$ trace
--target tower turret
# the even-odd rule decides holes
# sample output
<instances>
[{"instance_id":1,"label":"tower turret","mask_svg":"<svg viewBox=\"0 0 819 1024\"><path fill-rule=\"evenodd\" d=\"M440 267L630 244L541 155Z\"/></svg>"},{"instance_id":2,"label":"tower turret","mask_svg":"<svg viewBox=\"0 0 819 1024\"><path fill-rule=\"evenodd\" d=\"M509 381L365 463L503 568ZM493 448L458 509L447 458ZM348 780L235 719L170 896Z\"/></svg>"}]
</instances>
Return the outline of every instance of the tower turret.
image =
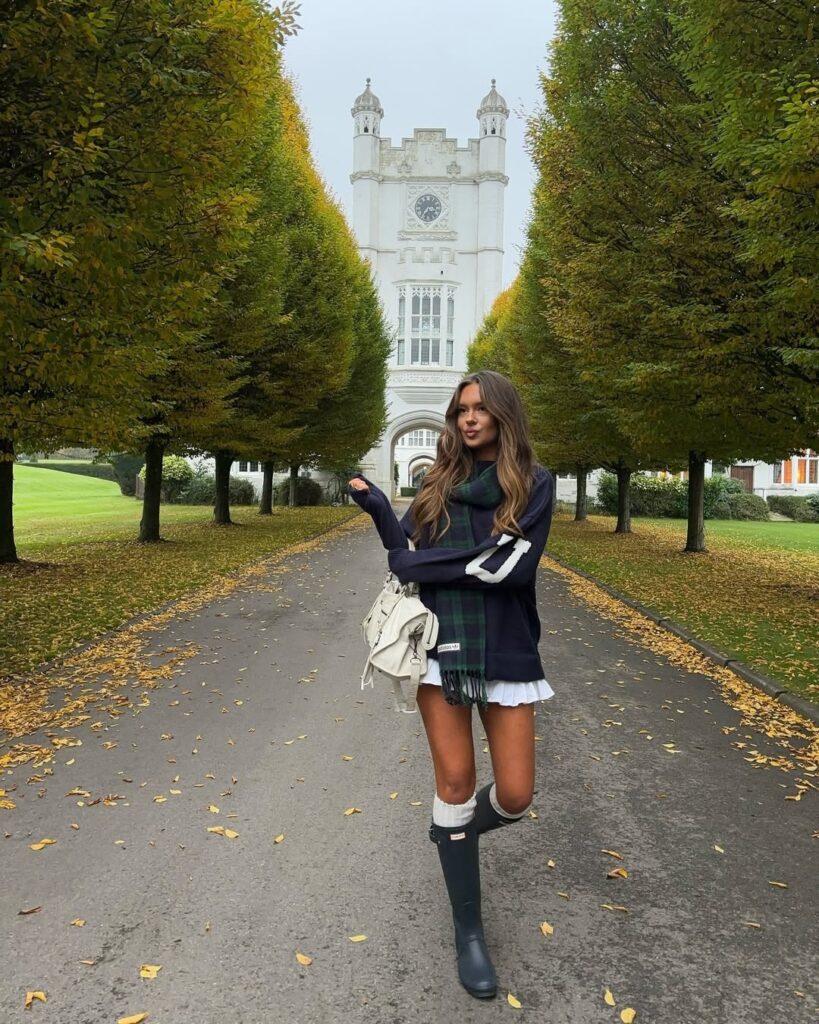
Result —
<instances>
[{"instance_id":1,"label":"tower turret","mask_svg":"<svg viewBox=\"0 0 819 1024\"><path fill-rule=\"evenodd\" d=\"M502 288L504 190L508 182L505 171L506 128L509 110L505 100L496 90L496 81L493 77L490 90L481 102L476 115L479 121L478 222L478 273L479 287L476 310L479 320Z\"/></svg>"},{"instance_id":2,"label":"tower turret","mask_svg":"<svg viewBox=\"0 0 819 1024\"><path fill-rule=\"evenodd\" d=\"M380 175L380 125L384 112L378 97L370 90L371 79L367 77L365 89L355 100L351 110L354 121L353 170L351 181L353 185L353 226L361 248L362 255L375 266L377 259L378 211L378 186Z\"/></svg>"}]
</instances>

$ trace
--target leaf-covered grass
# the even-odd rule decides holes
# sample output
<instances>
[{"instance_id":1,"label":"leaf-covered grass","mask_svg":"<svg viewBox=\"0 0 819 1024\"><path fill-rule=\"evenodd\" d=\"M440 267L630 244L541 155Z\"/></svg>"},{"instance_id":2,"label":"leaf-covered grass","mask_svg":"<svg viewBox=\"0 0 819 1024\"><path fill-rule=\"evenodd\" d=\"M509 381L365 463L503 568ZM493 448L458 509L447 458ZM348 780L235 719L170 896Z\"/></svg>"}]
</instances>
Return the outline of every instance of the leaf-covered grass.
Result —
<instances>
[{"instance_id":1,"label":"leaf-covered grass","mask_svg":"<svg viewBox=\"0 0 819 1024\"><path fill-rule=\"evenodd\" d=\"M590 573L650 607L669 616L721 650L753 666L809 700L819 703L819 630L817 626L817 598L819 594L819 524L802 523L713 521L706 522L707 554L684 554L686 522L679 520L633 519L631 535L615 535L613 518L594 515L583 525L561 515L554 520L548 550L559 558Z\"/></svg>"},{"instance_id":2,"label":"leaf-covered grass","mask_svg":"<svg viewBox=\"0 0 819 1024\"><path fill-rule=\"evenodd\" d=\"M91 478L15 467L16 537L21 566L0 566L0 676L22 673L138 614L152 609L291 544L298 543L358 513L357 507L275 508L272 516L259 516L255 507L231 509L236 527L214 527L209 506L162 506L162 533L167 543L140 545L136 540L142 504L120 494L117 485Z\"/></svg>"}]
</instances>

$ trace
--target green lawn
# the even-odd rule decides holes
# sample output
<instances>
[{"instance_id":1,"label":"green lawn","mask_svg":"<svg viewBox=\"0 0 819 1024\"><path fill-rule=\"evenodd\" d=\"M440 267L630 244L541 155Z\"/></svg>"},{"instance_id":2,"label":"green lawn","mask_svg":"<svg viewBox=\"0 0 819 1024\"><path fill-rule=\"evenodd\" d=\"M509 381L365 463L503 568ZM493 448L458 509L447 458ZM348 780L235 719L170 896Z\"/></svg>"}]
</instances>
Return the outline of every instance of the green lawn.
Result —
<instances>
[{"instance_id":1,"label":"green lawn","mask_svg":"<svg viewBox=\"0 0 819 1024\"><path fill-rule=\"evenodd\" d=\"M21 566L0 566L0 676L26 673L35 666L139 614L209 584L247 564L320 533L358 513L357 507L275 508L272 516L259 516L255 507L232 508L235 527L215 527L209 506L162 506L162 534L168 543L141 545L136 540L141 512L141 502L121 495L116 484L88 477L15 466L15 533Z\"/></svg>"},{"instance_id":2,"label":"green lawn","mask_svg":"<svg viewBox=\"0 0 819 1024\"><path fill-rule=\"evenodd\" d=\"M85 540L102 533L109 537L137 535L142 503L135 498L123 496L117 483L80 475L16 465L14 471L15 539L24 557L30 557L24 552L30 547L40 548L74 542L80 533ZM203 506L185 506L171 505L162 507L162 518L165 523L200 522L210 517L210 509Z\"/></svg>"},{"instance_id":3,"label":"green lawn","mask_svg":"<svg viewBox=\"0 0 819 1024\"><path fill-rule=\"evenodd\" d=\"M613 517L593 516L585 523L577 524L563 514L555 520L547 549L563 560L590 573L655 610L669 616L721 650L752 665L808 699L819 703L819 618L816 611L819 594L819 524L778 522L706 521L707 554L684 554L686 525L683 520L634 518L632 535L615 535Z\"/></svg>"}]
</instances>

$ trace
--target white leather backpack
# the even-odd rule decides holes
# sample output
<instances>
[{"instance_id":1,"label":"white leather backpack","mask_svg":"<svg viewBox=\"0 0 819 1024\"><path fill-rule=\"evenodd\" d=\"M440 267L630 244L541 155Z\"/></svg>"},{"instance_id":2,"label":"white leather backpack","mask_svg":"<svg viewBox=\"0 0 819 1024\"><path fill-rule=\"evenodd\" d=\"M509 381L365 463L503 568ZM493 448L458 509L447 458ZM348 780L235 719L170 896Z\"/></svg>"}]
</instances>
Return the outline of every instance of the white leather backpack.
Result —
<instances>
[{"instance_id":1,"label":"white leather backpack","mask_svg":"<svg viewBox=\"0 0 819 1024\"><path fill-rule=\"evenodd\" d=\"M393 682L396 710L413 714L417 709L416 700L420 677L427 671L427 652L436 645L438 633L438 618L419 600L417 583L403 584L390 572L383 588L362 623L363 638L369 647L369 653L361 679L362 690L366 685L373 686L374 670L378 670Z\"/></svg>"}]
</instances>

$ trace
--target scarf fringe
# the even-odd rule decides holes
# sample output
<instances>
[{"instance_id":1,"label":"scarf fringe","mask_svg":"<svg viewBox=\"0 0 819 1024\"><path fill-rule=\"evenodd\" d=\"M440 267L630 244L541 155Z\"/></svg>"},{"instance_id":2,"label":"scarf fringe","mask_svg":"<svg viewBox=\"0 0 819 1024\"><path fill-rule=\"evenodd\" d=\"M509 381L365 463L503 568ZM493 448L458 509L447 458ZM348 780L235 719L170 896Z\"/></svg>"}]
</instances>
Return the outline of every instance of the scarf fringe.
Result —
<instances>
[{"instance_id":1,"label":"scarf fringe","mask_svg":"<svg viewBox=\"0 0 819 1024\"><path fill-rule=\"evenodd\" d=\"M488 703L485 675L483 669L456 670L449 669L441 671L443 694L448 704L472 706L478 702L484 709Z\"/></svg>"}]
</instances>

